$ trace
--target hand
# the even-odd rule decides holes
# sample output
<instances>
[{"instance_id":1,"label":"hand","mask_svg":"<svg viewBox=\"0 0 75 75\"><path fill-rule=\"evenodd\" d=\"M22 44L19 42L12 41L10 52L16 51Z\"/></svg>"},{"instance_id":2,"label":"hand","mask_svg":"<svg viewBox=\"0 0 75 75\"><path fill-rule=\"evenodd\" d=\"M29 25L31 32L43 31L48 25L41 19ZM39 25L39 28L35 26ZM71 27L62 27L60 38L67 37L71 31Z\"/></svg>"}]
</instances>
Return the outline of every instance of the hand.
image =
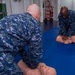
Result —
<instances>
[{"instance_id":1,"label":"hand","mask_svg":"<svg viewBox=\"0 0 75 75\"><path fill-rule=\"evenodd\" d=\"M69 38L66 36L62 36L63 41L67 40Z\"/></svg>"},{"instance_id":2,"label":"hand","mask_svg":"<svg viewBox=\"0 0 75 75\"><path fill-rule=\"evenodd\" d=\"M48 69L46 65L47 64L41 63L40 62L38 68L41 74L43 75L47 75L47 71Z\"/></svg>"},{"instance_id":3,"label":"hand","mask_svg":"<svg viewBox=\"0 0 75 75\"><path fill-rule=\"evenodd\" d=\"M24 75L41 75L40 71L37 69L33 69L27 68L25 71L24 73L23 71Z\"/></svg>"},{"instance_id":4,"label":"hand","mask_svg":"<svg viewBox=\"0 0 75 75\"><path fill-rule=\"evenodd\" d=\"M63 42L65 43L63 44L68 44L72 43L72 42L71 38L69 38Z\"/></svg>"},{"instance_id":5,"label":"hand","mask_svg":"<svg viewBox=\"0 0 75 75\"><path fill-rule=\"evenodd\" d=\"M32 69L28 68L28 66L22 61L24 60L20 60L18 63L19 68L20 68L24 75L41 75L40 71L37 69Z\"/></svg>"},{"instance_id":6,"label":"hand","mask_svg":"<svg viewBox=\"0 0 75 75\"><path fill-rule=\"evenodd\" d=\"M57 35L56 41L59 42L63 43L65 41L61 38L63 37L59 35L58 37Z\"/></svg>"},{"instance_id":7,"label":"hand","mask_svg":"<svg viewBox=\"0 0 75 75\"><path fill-rule=\"evenodd\" d=\"M41 63L40 63L38 67L38 68L42 75L56 75L56 70L54 68L47 66L45 65L47 64Z\"/></svg>"}]
</instances>

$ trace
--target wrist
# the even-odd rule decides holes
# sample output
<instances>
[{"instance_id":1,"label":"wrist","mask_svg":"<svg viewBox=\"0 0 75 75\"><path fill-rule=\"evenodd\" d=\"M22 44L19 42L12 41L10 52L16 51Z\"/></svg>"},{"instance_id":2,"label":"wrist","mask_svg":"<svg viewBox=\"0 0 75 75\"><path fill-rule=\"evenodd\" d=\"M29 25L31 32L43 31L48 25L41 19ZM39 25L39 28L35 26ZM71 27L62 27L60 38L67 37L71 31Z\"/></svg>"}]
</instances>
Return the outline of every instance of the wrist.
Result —
<instances>
[{"instance_id":1,"label":"wrist","mask_svg":"<svg viewBox=\"0 0 75 75\"><path fill-rule=\"evenodd\" d=\"M28 67L21 59L18 63L19 68L20 68L23 73L26 72L26 71Z\"/></svg>"}]
</instances>

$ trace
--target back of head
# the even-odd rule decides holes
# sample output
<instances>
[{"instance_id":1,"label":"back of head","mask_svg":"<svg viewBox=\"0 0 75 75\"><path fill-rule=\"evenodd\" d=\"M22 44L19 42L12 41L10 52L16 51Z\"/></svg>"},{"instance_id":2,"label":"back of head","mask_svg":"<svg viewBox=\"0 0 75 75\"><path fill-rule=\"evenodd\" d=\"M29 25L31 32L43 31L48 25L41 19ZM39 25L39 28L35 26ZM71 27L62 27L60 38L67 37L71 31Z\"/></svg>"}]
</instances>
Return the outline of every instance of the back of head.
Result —
<instances>
[{"instance_id":1,"label":"back of head","mask_svg":"<svg viewBox=\"0 0 75 75\"><path fill-rule=\"evenodd\" d=\"M38 20L40 16L40 10L39 6L35 4L30 4L32 5L29 5L26 11L31 14L34 18Z\"/></svg>"},{"instance_id":2,"label":"back of head","mask_svg":"<svg viewBox=\"0 0 75 75\"><path fill-rule=\"evenodd\" d=\"M66 18L68 14L68 9L65 5L63 8L62 6L60 10L60 14L61 14L63 18Z\"/></svg>"}]
</instances>

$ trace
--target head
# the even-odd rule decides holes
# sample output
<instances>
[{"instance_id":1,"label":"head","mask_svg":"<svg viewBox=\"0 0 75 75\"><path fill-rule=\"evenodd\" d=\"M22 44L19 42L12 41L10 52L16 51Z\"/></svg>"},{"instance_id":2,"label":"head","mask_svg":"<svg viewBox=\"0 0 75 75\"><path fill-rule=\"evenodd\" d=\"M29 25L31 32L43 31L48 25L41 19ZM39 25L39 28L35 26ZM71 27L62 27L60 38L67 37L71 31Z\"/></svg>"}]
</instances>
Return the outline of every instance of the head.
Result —
<instances>
[{"instance_id":1,"label":"head","mask_svg":"<svg viewBox=\"0 0 75 75\"><path fill-rule=\"evenodd\" d=\"M61 7L60 12L60 13L64 19L65 18L68 16L68 8L64 6L65 7Z\"/></svg>"},{"instance_id":2,"label":"head","mask_svg":"<svg viewBox=\"0 0 75 75\"><path fill-rule=\"evenodd\" d=\"M36 20L39 20L40 16L40 10L39 6L35 4L30 4L32 5L29 5L26 11L32 15Z\"/></svg>"}]
</instances>

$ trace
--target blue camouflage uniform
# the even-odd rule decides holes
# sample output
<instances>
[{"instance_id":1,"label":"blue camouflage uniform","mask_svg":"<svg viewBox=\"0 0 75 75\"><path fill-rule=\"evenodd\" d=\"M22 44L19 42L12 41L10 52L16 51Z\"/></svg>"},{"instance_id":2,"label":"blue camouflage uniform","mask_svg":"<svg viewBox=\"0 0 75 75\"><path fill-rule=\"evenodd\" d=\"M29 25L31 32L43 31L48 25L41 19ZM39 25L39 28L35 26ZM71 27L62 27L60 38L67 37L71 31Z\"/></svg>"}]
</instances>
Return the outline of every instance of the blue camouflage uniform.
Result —
<instances>
[{"instance_id":1,"label":"blue camouflage uniform","mask_svg":"<svg viewBox=\"0 0 75 75\"><path fill-rule=\"evenodd\" d=\"M58 17L59 21L59 25L60 29L59 31L59 35L66 36L71 37L69 36L74 36L75 34L75 11L71 10L69 10L68 15L66 19L63 18L61 14L60 13Z\"/></svg>"},{"instance_id":2,"label":"blue camouflage uniform","mask_svg":"<svg viewBox=\"0 0 75 75\"><path fill-rule=\"evenodd\" d=\"M42 61L42 52L43 54L42 46L42 42L41 37L42 39L42 32L41 27L36 19L33 18L30 14L26 12L27 13L20 14L16 14L8 16L7 16L4 18L0 20L0 75L23 75L23 74L20 69L17 65L18 61L19 62L22 58L24 62L31 68L36 68L38 64L38 63ZM28 45L28 51L26 51L25 46Z\"/></svg>"}]
</instances>

